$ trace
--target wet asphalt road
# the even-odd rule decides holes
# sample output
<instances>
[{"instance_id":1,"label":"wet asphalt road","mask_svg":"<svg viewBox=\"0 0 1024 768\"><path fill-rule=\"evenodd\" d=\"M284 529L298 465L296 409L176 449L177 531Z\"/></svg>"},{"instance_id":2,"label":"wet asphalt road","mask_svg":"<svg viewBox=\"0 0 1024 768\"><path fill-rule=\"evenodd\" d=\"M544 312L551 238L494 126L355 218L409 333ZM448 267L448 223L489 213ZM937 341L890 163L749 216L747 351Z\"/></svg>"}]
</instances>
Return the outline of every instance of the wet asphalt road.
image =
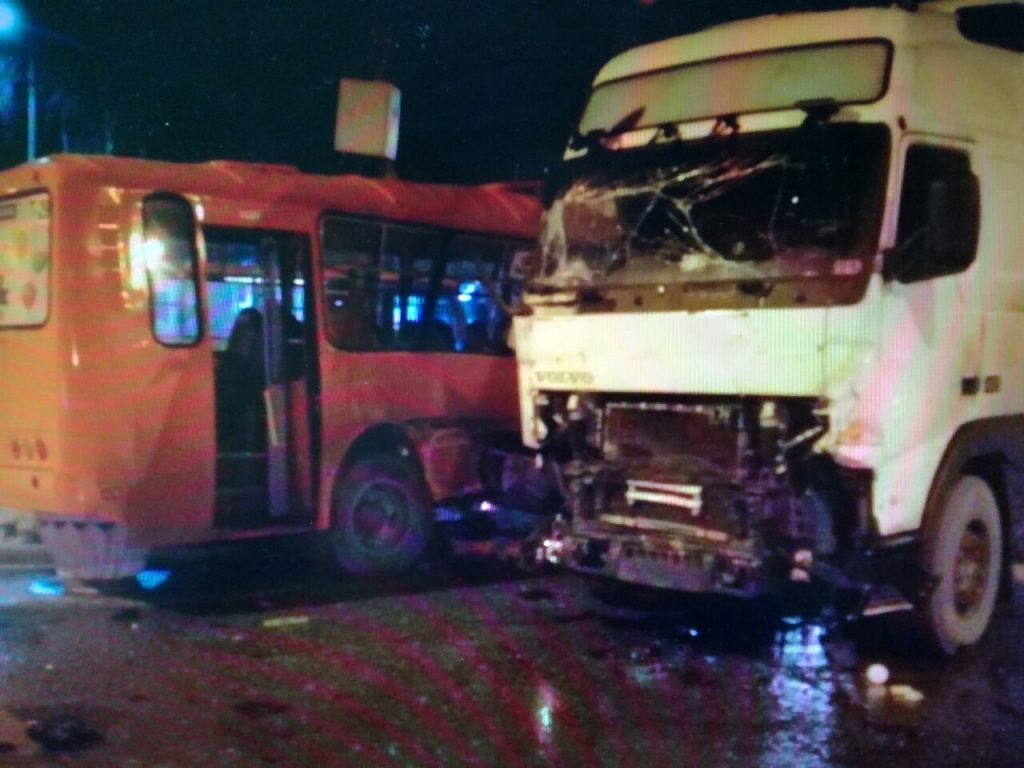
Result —
<instances>
[{"instance_id":1,"label":"wet asphalt road","mask_svg":"<svg viewBox=\"0 0 1024 768\"><path fill-rule=\"evenodd\" d=\"M442 557L401 578L370 582L331 577L291 542L218 549L175 562L170 580L158 590L123 587L100 594L44 594L59 589L45 570L0 572L0 766L72 766L174 768L217 766L824 766L1024 766L1024 601L1003 609L988 640L974 652L946 664L920 658L911 647L893 653L867 639L828 635L821 624L798 615L756 620L732 604L717 602L624 609L602 608L572 574L527 574L492 557ZM871 663L884 664L890 673L886 685L871 685L864 674Z\"/></svg>"}]
</instances>

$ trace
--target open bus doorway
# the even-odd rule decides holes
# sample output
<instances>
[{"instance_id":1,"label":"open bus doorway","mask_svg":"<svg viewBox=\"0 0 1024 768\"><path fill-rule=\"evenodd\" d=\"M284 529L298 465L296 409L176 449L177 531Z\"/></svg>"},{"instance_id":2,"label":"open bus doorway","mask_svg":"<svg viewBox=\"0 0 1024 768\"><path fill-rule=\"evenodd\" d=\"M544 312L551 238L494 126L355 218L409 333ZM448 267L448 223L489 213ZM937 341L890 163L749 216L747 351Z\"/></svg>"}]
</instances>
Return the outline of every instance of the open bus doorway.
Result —
<instances>
[{"instance_id":1,"label":"open bus doorway","mask_svg":"<svg viewBox=\"0 0 1024 768\"><path fill-rule=\"evenodd\" d=\"M221 528L253 528L271 525L312 524L314 516L313 473L314 436L311 388L315 382L315 336L311 331L312 313L307 312L309 238L293 233L208 227L204 230L207 248L208 322L213 341L217 456L215 526Z\"/></svg>"}]
</instances>

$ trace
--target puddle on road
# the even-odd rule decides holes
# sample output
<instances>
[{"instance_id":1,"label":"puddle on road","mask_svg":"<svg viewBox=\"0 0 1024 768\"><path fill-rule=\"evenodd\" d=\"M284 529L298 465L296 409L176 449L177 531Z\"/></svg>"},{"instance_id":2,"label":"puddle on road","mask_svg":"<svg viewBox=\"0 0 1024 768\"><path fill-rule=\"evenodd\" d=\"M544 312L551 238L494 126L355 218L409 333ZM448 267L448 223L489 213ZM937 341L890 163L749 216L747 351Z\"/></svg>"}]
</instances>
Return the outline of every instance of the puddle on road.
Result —
<instances>
[{"instance_id":1,"label":"puddle on road","mask_svg":"<svg viewBox=\"0 0 1024 768\"><path fill-rule=\"evenodd\" d=\"M592 674L603 682L606 674L618 682L615 728L625 733L650 731L656 739L667 730L704 733L712 744L730 743L722 752L702 756L734 764L737 753L759 765L813 766L839 764L862 765L860 758L884 750L904 751L918 743L935 708L933 688L950 674L939 661L932 663L860 645L852 636L829 630L816 618L797 616L762 619L712 603L695 607L625 611L603 605L595 609L580 648L580 657L597 666ZM577 707L566 689L551 688L535 705L538 739L552 730L543 725L559 718L549 699L567 708ZM664 701L670 708L646 710L646 701ZM556 590L553 601L564 601L561 590ZM548 624L557 625L557 617L544 616ZM659 725L642 722L653 716ZM553 602L546 594L541 602Z\"/></svg>"}]
</instances>

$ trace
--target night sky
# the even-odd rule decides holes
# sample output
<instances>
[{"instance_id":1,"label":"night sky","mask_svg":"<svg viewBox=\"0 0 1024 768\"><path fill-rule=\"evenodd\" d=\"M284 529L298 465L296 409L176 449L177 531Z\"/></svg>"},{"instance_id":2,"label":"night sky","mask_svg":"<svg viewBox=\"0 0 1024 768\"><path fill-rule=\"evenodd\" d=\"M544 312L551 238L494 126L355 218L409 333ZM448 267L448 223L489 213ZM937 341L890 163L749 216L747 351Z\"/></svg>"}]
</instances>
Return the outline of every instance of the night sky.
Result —
<instances>
[{"instance_id":1,"label":"night sky","mask_svg":"<svg viewBox=\"0 0 1024 768\"><path fill-rule=\"evenodd\" d=\"M0 43L0 162L5 168L25 159L25 59L30 54L35 64L38 99L38 155L60 151L101 152L175 160L236 159L294 164L305 170L330 173L354 169L332 149L337 82L341 76L389 79L402 89L402 121L397 172L404 178L462 182L538 178L559 156L589 82L605 59L628 47L732 19L775 11L851 4L816 0L490 0L474 3L455 0L193 0L20 0L25 26L17 37Z\"/></svg>"}]
</instances>

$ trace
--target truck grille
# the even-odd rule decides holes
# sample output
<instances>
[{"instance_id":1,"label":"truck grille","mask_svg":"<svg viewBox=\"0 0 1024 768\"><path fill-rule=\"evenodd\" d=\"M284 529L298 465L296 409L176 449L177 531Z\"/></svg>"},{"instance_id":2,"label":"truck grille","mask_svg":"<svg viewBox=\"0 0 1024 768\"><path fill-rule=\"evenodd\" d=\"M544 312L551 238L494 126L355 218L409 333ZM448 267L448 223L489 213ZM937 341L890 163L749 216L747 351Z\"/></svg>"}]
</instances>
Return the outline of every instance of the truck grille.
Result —
<instances>
[{"instance_id":1,"label":"truck grille","mask_svg":"<svg viewBox=\"0 0 1024 768\"><path fill-rule=\"evenodd\" d=\"M688 511L694 516L699 516L702 509L702 488L696 485L659 482L646 480L628 479L626 483L625 498L628 505L632 507L639 502L643 502L681 508Z\"/></svg>"}]
</instances>

